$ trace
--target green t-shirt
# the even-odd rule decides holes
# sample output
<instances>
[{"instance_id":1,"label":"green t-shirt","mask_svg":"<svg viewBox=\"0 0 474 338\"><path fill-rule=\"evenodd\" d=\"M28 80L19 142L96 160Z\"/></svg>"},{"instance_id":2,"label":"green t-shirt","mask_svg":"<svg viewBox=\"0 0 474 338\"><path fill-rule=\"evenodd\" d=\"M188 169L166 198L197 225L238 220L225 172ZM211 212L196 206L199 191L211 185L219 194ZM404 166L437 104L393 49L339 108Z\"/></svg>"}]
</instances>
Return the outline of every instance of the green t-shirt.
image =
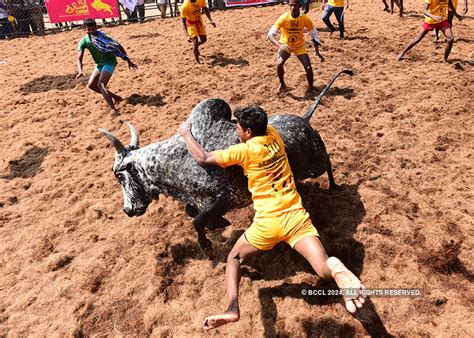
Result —
<instances>
[{"instance_id":1,"label":"green t-shirt","mask_svg":"<svg viewBox=\"0 0 474 338\"><path fill-rule=\"evenodd\" d=\"M78 44L78 50L84 51L84 49L88 49L94 61L97 66L110 65L116 65L117 63L116 55L113 53L105 53L98 50L93 44L90 39L88 35L87 35L82 38Z\"/></svg>"}]
</instances>

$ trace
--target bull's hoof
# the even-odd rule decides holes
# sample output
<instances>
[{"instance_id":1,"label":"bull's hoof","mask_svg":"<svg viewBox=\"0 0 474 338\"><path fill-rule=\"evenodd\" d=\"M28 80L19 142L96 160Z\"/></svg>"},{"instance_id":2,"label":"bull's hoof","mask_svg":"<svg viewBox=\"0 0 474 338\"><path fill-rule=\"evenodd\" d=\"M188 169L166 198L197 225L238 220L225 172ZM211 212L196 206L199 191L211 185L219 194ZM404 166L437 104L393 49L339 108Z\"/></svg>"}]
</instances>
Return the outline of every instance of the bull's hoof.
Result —
<instances>
[{"instance_id":1,"label":"bull's hoof","mask_svg":"<svg viewBox=\"0 0 474 338\"><path fill-rule=\"evenodd\" d=\"M206 237L205 239L199 240L198 241L200 248L205 255L209 258L211 258L212 254L212 244Z\"/></svg>"}]
</instances>

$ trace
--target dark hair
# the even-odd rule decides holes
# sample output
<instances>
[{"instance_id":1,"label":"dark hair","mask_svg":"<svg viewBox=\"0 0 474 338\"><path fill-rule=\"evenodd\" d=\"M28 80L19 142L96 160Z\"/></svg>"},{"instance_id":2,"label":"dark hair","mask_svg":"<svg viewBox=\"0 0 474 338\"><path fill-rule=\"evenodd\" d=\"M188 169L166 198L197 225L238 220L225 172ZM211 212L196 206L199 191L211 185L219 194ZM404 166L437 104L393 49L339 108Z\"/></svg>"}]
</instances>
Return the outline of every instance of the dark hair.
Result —
<instances>
[{"instance_id":1,"label":"dark hair","mask_svg":"<svg viewBox=\"0 0 474 338\"><path fill-rule=\"evenodd\" d=\"M84 20L84 26L87 27L94 27L96 26L96 22L95 19L94 19L89 18Z\"/></svg>"},{"instance_id":2,"label":"dark hair","mask_svg":"<svg viewBox=\"0 0 474 338\"><path fill-rule=\"evenodd\" d=\"M245 129L249 128L254 136L262 136L266 135L267 126L268 122L267 113L260 107L255 105L250 107L240 108L236 109L234 114L237 120L241 127Z\"/></svg>"}]
</instances>

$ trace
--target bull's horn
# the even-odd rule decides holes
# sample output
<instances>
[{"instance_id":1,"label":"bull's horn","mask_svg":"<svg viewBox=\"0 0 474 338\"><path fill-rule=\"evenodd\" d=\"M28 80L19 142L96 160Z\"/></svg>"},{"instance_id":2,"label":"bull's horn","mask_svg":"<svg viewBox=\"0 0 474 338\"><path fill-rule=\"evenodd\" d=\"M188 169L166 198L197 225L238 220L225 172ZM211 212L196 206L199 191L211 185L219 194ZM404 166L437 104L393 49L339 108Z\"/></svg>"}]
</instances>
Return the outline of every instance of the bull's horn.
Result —
<instances>
[{"instance_id":1,"label":"bull's horn","mask_svg":"<svg viewBox=\"0 0 474 338\"><path fill-rule=\"evenodd\" d=\"M123 144L111 133L105 129L101 128L97 129L100 131L102 135L109 139L112 144L116 150L117 153L119 153L126 149L125 148Z\"/></svg>"},{"instance_id":2,"label":"bull's horn","mask_svg":"<svg viewBox=\"0 0 474 338\"><path fill-rule=\"evenodd\" d=\"M130 146L137 148L139 147L139 136L138 132L134 126L130 123L128 121L124 121L130 132L131 136Z\"/></svg>"}]
</instances>

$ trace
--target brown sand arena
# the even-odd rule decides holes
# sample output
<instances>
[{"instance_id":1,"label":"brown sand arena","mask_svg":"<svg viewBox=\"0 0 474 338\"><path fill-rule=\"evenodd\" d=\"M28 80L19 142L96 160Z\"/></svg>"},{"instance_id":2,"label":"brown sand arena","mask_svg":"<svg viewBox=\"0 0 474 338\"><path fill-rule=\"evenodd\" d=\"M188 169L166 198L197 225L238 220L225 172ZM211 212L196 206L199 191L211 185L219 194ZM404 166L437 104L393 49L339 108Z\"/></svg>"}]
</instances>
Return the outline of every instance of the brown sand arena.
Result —
<instances>
[{"instance_id":1,"label":"brown sand arena","mask_svg":"<svg viewBox=\"0 0 474 338\"><path fill-rule=\"evenodd\" d=\"M172 136L200 99L223 97L233 108L257 102L269 113L303 113L313 101L303 99L305 80L303 69L293 56L286 65L287 84L294 88L287 96L276 96L275 48L263 39L268 29L287 6L277 6L213 12L217 30L207 25L210 41L202 47L203 65L195 65L178 18L103 29L124 44L140 69L131 73L121 61L109 87L126 98L120 105L121 117L111 117L102 97L85 88L85 80L76 81L75 46L83 34L82 30L1 42L0 80L3 86L0 101L1 153L0 178L0 335L107 335L202 336L201 321L225 307L224 272L225 258L236 239L252 221L251 207L227 214L233 225L209 235L215 246L216 257L210 261L199 250L194 229L182 203L164 196L151 204L145 216L129 219L122 211L122 192L111 171L114 150L96 129L105 126L126 142L130 138L122 120L130 120L139 130L143 145ZM304 261L284 244L246 264L241 281L241 321L210 333L214 335L248 336L379 335L388 333L396 335L466 336L474 331L473 318L473 126L473 16L454 23L455 41L450 64L442 63L443 47L436 49L430 35L400 63L394 59L420 27L422 1L408 0L404 19L382 12L382 1L358 1L346 13L347 41L330 36L320 19L321 9L309 12L320 31L324 64L311 55L318 90L340 69L353 69L356 76L339 78L311 120L320 132L331 155L340 191L330 195L326 176L306 182L298 187L330 254L338 256L357 273L367 287L423 288L423 298L373 298L355 318L345 311L341 297L302 297L301 288L335 288L334 284L320 282ZM87 53L84 68L90 72L93 64Z\"/></svg>"}]
</instances>

